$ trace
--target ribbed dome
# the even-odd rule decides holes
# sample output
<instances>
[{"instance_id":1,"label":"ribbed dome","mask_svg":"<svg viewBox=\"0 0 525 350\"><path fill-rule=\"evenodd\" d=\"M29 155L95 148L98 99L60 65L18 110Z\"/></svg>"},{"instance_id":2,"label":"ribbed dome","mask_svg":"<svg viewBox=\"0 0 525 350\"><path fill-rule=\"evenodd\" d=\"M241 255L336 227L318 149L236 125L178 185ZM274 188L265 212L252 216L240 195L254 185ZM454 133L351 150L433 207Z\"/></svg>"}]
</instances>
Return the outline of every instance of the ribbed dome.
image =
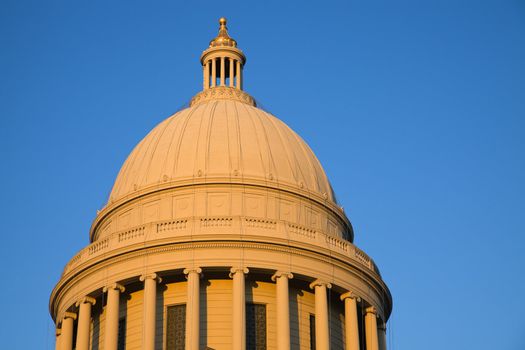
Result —
<instances>
[{"instance_id":1,"label":"ribbed dome","mask_svg":"<svg viewBox=\"0 0 525 350\"><path fill-rule=\"evenodd\" d=\"M334 196L329 182L319 162L307 144L283 122L265 111L245 103L228 99L222 100L218 99L196 104L173 115L158 125L137 145L123 165L117 178L110 196L111 203L135 192L163 187L171 183L176 186L178 182L191 180L201 183L225 182L250 183L294 190L303 193L313 193L335 203Z\"/></svg>"}]
</instances>

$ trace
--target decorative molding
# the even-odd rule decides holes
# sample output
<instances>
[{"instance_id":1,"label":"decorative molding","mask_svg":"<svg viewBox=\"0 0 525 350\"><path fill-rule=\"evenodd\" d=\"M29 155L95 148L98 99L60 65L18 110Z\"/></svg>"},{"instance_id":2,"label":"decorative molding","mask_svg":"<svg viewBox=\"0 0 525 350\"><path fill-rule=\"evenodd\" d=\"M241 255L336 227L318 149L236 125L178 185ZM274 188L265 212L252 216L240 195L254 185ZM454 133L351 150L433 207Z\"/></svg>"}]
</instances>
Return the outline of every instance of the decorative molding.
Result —
<instances>
[{"instance_id":1,"label":"decorative molding","mask_svg":"<svg viewBox=\"0 0 525 350\"><path fill-rule=\"evenodd\" d=\"M340 298L342 302L343 301L346 299L354 299L358 302L361 302L361 298L353 292L352 291L348 291L348 292L341 294Z\"/></svg>"},{"instance_id":2,"label":"decorative molding","mask_svg":"<svg viewBox=\"0 0 525 350\"><path fill-rule=\"evenodd\" d=\"M77 318L77 314L72 312L65 312L63 318L62 316L62 320L67 319L65 318L70 318L74 320L78 319Z\"/></svg>"},{"instance_id":3,"label":"decorative molding","mask_svg":"<svg viewBox=\"0 0 525 350\"><path fill-rule=\"evenodd\" d=\"M77 306L78 308L81 304L88 303L92 305L95 305L96 303L96 299L92 297L88 296L85 296L75 303L76 308Z\"/></svg>"},{"instance_id":4,"label":"decorative molding","mask_svg":"<svg viewBox=\"0 0 525 350\"><path fill-rule=\"evenodd\" d=\"M202 268L198 267L194 267L192 268L185 268L183 271L184 274L187 275L191 273L196 273L200 275L202 274Z\"/></svg>"},{"instance_id":5,"label":"decorative molding","mask_svg":"<svg viewBox=\"0 0 525 350\"><path fill-rule=\"evenodd\" d=\"M50 315L59 315L60 311L68 308L70 302L62 299L72 291L73 286L83 279L90 275L107 268L107 266L122 263L134 258L166 253L170 254L186 250L215 248L252 249L271 251L299 256L314 260L320 263L332 264L336 267L344 270L361 280L369 287L361 293L373 293L378 303L386 303L383 316L387 318L391 311L391 297L379 275L361 267L359 262L352 262L348 256L337 257L337 255L327 256L327 254L302 247L286 246L277 242L221 241L200 241L186 242L174 242L161 246L152 246L121 253L112 257L98 255L97 259L87 266L83 264L73 271L62 277L61 281L56 285L52 293L50 303ZM351 287L342 282L341 287L346 288ZM96 289L94 285L93 290L85 290L84 293L89 293ZM140 272L126 277L140 276Z\"/></svg>"},{"instance_id":6,"label":"decorative molding","mask_svg":"<svg viewBox=\"0 0 525 350\"><path fill-rule=\"evenodd\" d=\"M316 286L324 286L329 289L333 288L332 287L332 284L328 282L324 281L320 279L317 279L310 283L309 288L311 289L315 289Z\"/></svg>"},{"instance_id":7,"label":"decorative molding","mask_svg":"<svg viewBox=\"0 0 525 350\"><path fill-rule=\"evenodd\" d=\"M118 283L113 283L106 286L103 289L104 294L105 293L109 291L109 290L113 290L118 289L122 294L125 290L125 287L122 285Z\"/></svg>"},{"instance_id":8,"label":"decorative molding","mask_svg":"<svg viewBox=\"0 0 525 350\"><path fill-rule=\"evenodd\" d=\"M370 306L365 309L365 314L369 314L369 313L373 314L377 317L378 315L376 307L372 306Z\"/></svg>"},{"instance_id":9,"label":"decorative molding","mask_svg":"<svg viewBox=\"0 0 525 350\"><path fill-rule=\"evenodd\" d=\"M141 275L139 279L141 282L145 282L147 279L151 279L155 280L159 283L163 282L162 281L162 278L160 277L155 273L151 273L149 274L145 274Z\"/></svg>"},{"instance_id":10,"label":"decorative molding","mask_svg":"<svg viewBox=\"0 0 525 350\"><path fill-rule=\"evenodd\" d=\"M250 95L243 91L234 87L219 86L215 86L197 93L190 101L190 107L200 103L212 100L232 100L248 104L252 106L256 106L255 100Z\"/></svg>"},{"instance_id":11,"label":"decorative molding","mask_svg":"<svg viewBox=\"0 0 525 350\"><path fill-rule=\"evenodd\" d=\"M271 276L271 280L274 282L276 282L277 279L283 277L290 279L294 279L292 278L294 277L292 273L287 271L277 271Z\"/></svg>"},{"instance_id":12,"label":"decorative molding","mask_svg":"<svg viewBox=\"0 0 525 350\"><path fill-rule=\"evenodd\" d=\"M249 273L249 269L246 267L231 267L229 275L230 278L233 278L233 275L239 272L244 273L242 274L247 274Z\"/></svg>"}]
</instances>

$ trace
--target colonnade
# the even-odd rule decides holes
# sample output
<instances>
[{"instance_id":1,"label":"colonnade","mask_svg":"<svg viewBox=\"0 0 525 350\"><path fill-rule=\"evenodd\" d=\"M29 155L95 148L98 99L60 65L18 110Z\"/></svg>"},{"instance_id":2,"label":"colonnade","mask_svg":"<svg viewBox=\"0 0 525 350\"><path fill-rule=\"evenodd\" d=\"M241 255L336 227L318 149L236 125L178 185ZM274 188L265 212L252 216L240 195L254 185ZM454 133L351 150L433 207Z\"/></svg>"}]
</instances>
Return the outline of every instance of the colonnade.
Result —
<instances>
[{"instance_id":1,"label":"colonnade","mask_svg":"<svg viewBox=\"0 0 525 350\"><path fill-rule=\"evenodd\" d=\"M242 62L232 57L222 57L215 57L208 60L203 64L203 88L204 90L218 86L217 85L217 80L219 77L219 86L226 86L226 78L229 77L229 87L234 87L242 91ZM217 76L217 72L219 72L219 76Z\"/></svg>"},{"instance_id":2,"label":"colonnade","mask_svg":"<svg viewBox=\"0 0 525 350\"><path fill-rule=\"evenodd\" d=\"M75 304L79 313L65 312L61 321L61 327L56 329L56 350L73 350L74 322L77 318L76 350L89 350L90 339L91 309L97 300L87 295ZM246 326L245 275L249 273L248 267L231 267L229 276L233 279L232 296L232 350L246 350ZM200 303L200 280L202 268L185 268L184 273L187 277L187 292L185 349L190 350L198 350L200 337L199 329ZM286 271L276 271L271 278L276 284L276 306L277 350L290 350L290 326L289 281L294 275ZM140 279L144 284L143 315L143 350L155 350L157 284L163 280L155 273L142 275ZM309 285L315 292L315 342L317 350L330 350L328 290L332 287L330 283L317 279ZM107 295L104 350L117 350L118 340L119 310L120 294L125 291L124 286L114 283L102 288ZM345 322L345 350L360 350L357 304L361 299L350 291L341 295L340 299L344 302ZM364 316L366 350L386 350L386 328L383 322L378 323L376 307L370 306L365 309Z\"/></svg>"}]
</instances>

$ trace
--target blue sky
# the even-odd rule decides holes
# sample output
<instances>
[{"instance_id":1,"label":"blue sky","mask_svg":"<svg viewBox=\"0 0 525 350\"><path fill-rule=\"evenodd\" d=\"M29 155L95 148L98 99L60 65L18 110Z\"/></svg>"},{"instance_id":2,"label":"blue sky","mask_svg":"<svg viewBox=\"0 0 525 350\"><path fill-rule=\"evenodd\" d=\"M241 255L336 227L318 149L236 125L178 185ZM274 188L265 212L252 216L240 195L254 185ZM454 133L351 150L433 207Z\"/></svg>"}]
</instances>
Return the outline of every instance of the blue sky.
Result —
<instances>
[{"instance_id":1,"label":"blue sky","mask_svg":"<svg viewBox=\"0 0 525 350\"><path fill-rule=\"evenodd\" d=\"M0 260L5 272L0 291L4 316L0 320L2 349L52 349L54 329L47 308L49 294L67 261L88 242L88 230L97 210L104 205L119 168L135 144L158 123L183 106L202 86L199 56L216 33L218 17L227 16L230 32L246 55L245 88L264 107L297 131L316 152L331 180L338 197L355 228L355 243L374 258L393 294L394 310L388 326L389 350L488 349L525 349L524 321L525 305L525 218L525 2L517 0L287 2L281 1L190 3L170 1L3 1L0 5L0 138L2 195Z\"/></svg>"}]
</instances>

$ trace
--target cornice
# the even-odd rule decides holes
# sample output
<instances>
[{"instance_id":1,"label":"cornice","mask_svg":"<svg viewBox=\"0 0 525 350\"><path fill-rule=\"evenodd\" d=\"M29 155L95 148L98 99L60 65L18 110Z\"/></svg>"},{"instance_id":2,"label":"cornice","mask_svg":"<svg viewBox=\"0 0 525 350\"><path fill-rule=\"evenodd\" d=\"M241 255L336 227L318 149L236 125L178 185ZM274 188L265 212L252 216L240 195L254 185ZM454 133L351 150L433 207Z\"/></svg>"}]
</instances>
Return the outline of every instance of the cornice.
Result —
<instances>
[{"instance_id":1,"label":"cornice","mask_svg":"<svg viewBox=\"0 0 525 350\"><path fill-rule=\"evenodd\" d=\"M256 242L246 240L241 241L202 241L198 242L192 241L166 243L152 246L137 246L134 250L120 253L116 255L112 256L105 255L95 262L85 266L78 266L70 273L62 278L56 285L51 294L49 308L53 319L55 314L53 305L71 288L80 280L95 272L106 268L114 264L120 263L135 257L147 256L155 254L168 253L183 250L215 248L237 248L263 250L275 251L307 257L325 263L333 264L355 275L366 282L385 303L385 313L388 317L392 308L392 298L387 286L378 275L366 269L355 262L340 254L334 252L330 255L304 248L287 245L282 243Z\"/></svg>"}]
</instances>

